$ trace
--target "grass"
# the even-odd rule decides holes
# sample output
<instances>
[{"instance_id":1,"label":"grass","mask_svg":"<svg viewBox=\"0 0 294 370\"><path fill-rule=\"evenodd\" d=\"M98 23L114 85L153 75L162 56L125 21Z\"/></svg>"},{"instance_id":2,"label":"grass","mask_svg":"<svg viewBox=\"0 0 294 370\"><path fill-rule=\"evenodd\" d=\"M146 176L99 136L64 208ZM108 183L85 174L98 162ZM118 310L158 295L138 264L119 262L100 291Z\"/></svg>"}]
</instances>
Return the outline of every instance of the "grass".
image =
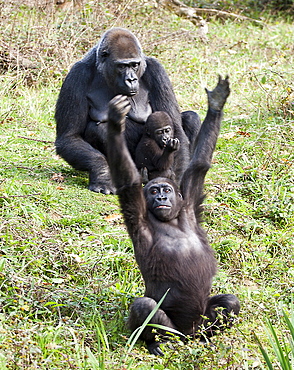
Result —
<instances>
[{"instance_id":1,"label":"grass","mask_svg":"<svg viewBox=\"0 0 294 370\"><path fill-rule=\"evenodd\" d=\"M120 1L114 8L110 2L100 3L89 2L78 8L31 7L29 3L6 2L0 4L2 41L0 47L2 73L0 77L0 120L1 130L0 163L0 369L265 369L267 365L260 351L256 335L276 369L280 369L263 323L268 320L274 328L285 325L280 318L283 311L289 312L294 288L294 260L293 256L294 202L293 162L294 158L293 81L293 25L282 20L270 21L264 29L247 23L210 21L208 43L198 40L196 28L189 21L178 18L152 2ZM129 27L141 40L145 53L156 57L162 62L169 74L182 110L194 109L204 117L206 109L205 86L212 88L216 83L218 73L231 75L232 93L226 106L222 129L214 157L214 163L206 182L205 227L219 262L219 270L213 286L213 293L233 293L238 295L242 305L239 322L233 329L213 339L213 346L207 347L195 341L183 346L181 342L166 344L163 349L166 354L165 358L153 358L139 342L128 354L127 341L130 335L125 325L129 306L135 297L143 293L143 283L134 260L132 246L121 218L116 197L95 194L87 190L87 175L74 170L56 155L53 143L55 138L54 107L62 81L71 65L96 43L104 30L113 26Z\"/></svg>"},{"instance_id":2,"label":"grass","mask_svg":"<svg viewBox=\"0 0 294 370\"><path fill-rule=\"evenodd\" d=\"M267 366L270 370L274 370L274 365L278 364L278 367L283 370L289 370L293 369L294 365L294 318L293 301L290 307L290 312L289 316L285 311L283 311L283 320L281 320L279 327L283 329L280 333L269 320L267 320L265 329L268 336L268 340L273 351L275 355L275 360L273 361L270 357L265 349L265 346L262 345L258 338L257 339L260 349L266 362Z\"/></svg>"}]
</instances>

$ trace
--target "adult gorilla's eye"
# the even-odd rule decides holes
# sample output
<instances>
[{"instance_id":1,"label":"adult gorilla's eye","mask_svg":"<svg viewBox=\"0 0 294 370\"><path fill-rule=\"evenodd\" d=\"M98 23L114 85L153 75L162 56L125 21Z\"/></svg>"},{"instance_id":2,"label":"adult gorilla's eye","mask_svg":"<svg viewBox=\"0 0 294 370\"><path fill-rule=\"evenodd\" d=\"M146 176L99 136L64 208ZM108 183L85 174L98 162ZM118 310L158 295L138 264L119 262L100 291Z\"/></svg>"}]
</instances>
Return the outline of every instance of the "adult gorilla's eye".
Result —
<instances>
[{"instance_id":1,"label":"adult gorilla's eye","mask_svg":"<svg viewBox=\"0 0 294 370\"><path fill-rule=\"evenodd\" d=\"M107 58L109 56L109 52L107 50L103 50L101 53L102 58Z\"/></svg>"},{"instance_id":2,"label":"adult gorilla's eye","mask_svg":"<svg viewBox=\"0 0 294 370\"><path fill-rule=\"evenodd\" d=\"M135 72L138 71L138 70L140 63L131 63L131 67Z\"/></svg>"},{"instance_id":3,"label":"adult gorilla's eye","mask_svg":"<svg viewBox=\"0 0 294 370\"><path fill-rule=\"evenodd\" d=\"M124 71L126 69L126 65L122 63L118 63L117 66L118 70L120 71Z\"/></svg>"}]
</instances>

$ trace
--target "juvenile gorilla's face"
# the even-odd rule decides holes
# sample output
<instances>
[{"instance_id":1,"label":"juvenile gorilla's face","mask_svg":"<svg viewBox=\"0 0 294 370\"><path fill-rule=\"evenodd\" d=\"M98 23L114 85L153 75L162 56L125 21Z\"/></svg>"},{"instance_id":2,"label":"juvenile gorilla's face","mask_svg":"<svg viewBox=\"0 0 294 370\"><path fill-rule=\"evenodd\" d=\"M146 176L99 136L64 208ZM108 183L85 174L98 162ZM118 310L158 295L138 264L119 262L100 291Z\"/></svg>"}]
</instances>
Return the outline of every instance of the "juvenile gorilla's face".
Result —
<instances>
[{"instance_id":1,"label":"juvenile gorilla's face","mask_svg":"<svg viewBox=\"0 0 294 370\"><path fill-rule=\"evenodd\" d=\"M166 126L158 128L154 130L154 138L157 144L160 148L163 148L166 144L168 140L172 137L172 129L170 125L166 125Z\"/></svg>"},{"instance_id":2,"label":"juvenile gorilla's face","mask_svg":"<svg viewBox=\"0 0 294 370\"><path fill-rule=\"evenodd\" d=\"M182 196L172 184L168 182L162 181L157 182L153 180L147 184L144 190L145 196L146 197L148 210L159 220L165 222L170 221L178 216L179 211L182 207Z\"/></svg>"}]
</instances>

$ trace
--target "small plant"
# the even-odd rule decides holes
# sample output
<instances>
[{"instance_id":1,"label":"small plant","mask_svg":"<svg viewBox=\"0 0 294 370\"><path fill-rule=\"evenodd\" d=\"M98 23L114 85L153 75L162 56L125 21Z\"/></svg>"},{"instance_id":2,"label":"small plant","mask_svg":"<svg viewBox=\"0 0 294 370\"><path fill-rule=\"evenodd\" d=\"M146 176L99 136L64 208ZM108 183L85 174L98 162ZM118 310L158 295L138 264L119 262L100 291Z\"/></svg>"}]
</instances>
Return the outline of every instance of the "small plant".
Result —
<instances>
[{"instance_id":1,"label":"small plant","mask_svg":"<svg viewBox=\"0 0 294 370\"><path fill-rule=\"evenodd\" d=\"M267 318L266 323L266 327L265 329L272 349L276 357L273 363L270 358L268 353L263 346L257 336L256 338L260 349L268 367L271 370L277 369L273 365L278 363L279 369L286 370L290 370L294 369L294 306L292 301L289 316L288 316L283 309L283 317L286 328L285 332L283 333L283 337L279 339L277 331L272 324Z\"/></svg>"}]
</instances>

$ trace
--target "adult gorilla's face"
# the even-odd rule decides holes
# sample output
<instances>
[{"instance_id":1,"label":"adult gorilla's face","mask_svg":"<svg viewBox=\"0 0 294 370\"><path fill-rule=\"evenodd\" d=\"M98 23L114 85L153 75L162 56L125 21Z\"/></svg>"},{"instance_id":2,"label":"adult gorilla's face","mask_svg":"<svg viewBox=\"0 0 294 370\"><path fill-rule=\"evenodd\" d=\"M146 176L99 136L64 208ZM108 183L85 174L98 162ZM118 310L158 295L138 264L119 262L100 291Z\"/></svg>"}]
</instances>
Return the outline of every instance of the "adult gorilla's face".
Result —
<instances>
[{"instance_id":1,"label":"adult gorilla's face","mask_svg":"<svg viewBox=\"0 0 294 370\"><path fill-rule=\"evenodd\" d=\"M139 81L145 70L146 66L145 58L138 40L132 33L127 30L114 28L106 32L102 39L98 48L98 55L97 66L102 72L107 84L115 95L121 94L122 95L132 96L137 94L139 90Z\"/></svg>"},{"instance_id":2,"label":"adult gorilla's face","mask_svg":"<svg viewBox=\"0 0 294 370\"><path fill-rule=\"evenodd\" d=\"M159 220L165 222L175 219L178 215L182 207L182 196L178 191L176 186L171 183L173 182L163 178L158 178L151 181L146 185L144 189L144 193L146 198L148 210Z\"/></svg>"},{"instance_id":3,"label":"adult gorilla's face","mask_svg":"<svg viewBox=\"0 0 294 370\"><path fill-rule=\"evenodd\" d=\"M120 94L130 96L136 95L139 90L139 77L138 73L140 69L141 60L138 57L137 59L133 59L119 60L113 61L113 68L115 78L114 80L114 84L117 94Z\"/></svg>"}]
</instances>

